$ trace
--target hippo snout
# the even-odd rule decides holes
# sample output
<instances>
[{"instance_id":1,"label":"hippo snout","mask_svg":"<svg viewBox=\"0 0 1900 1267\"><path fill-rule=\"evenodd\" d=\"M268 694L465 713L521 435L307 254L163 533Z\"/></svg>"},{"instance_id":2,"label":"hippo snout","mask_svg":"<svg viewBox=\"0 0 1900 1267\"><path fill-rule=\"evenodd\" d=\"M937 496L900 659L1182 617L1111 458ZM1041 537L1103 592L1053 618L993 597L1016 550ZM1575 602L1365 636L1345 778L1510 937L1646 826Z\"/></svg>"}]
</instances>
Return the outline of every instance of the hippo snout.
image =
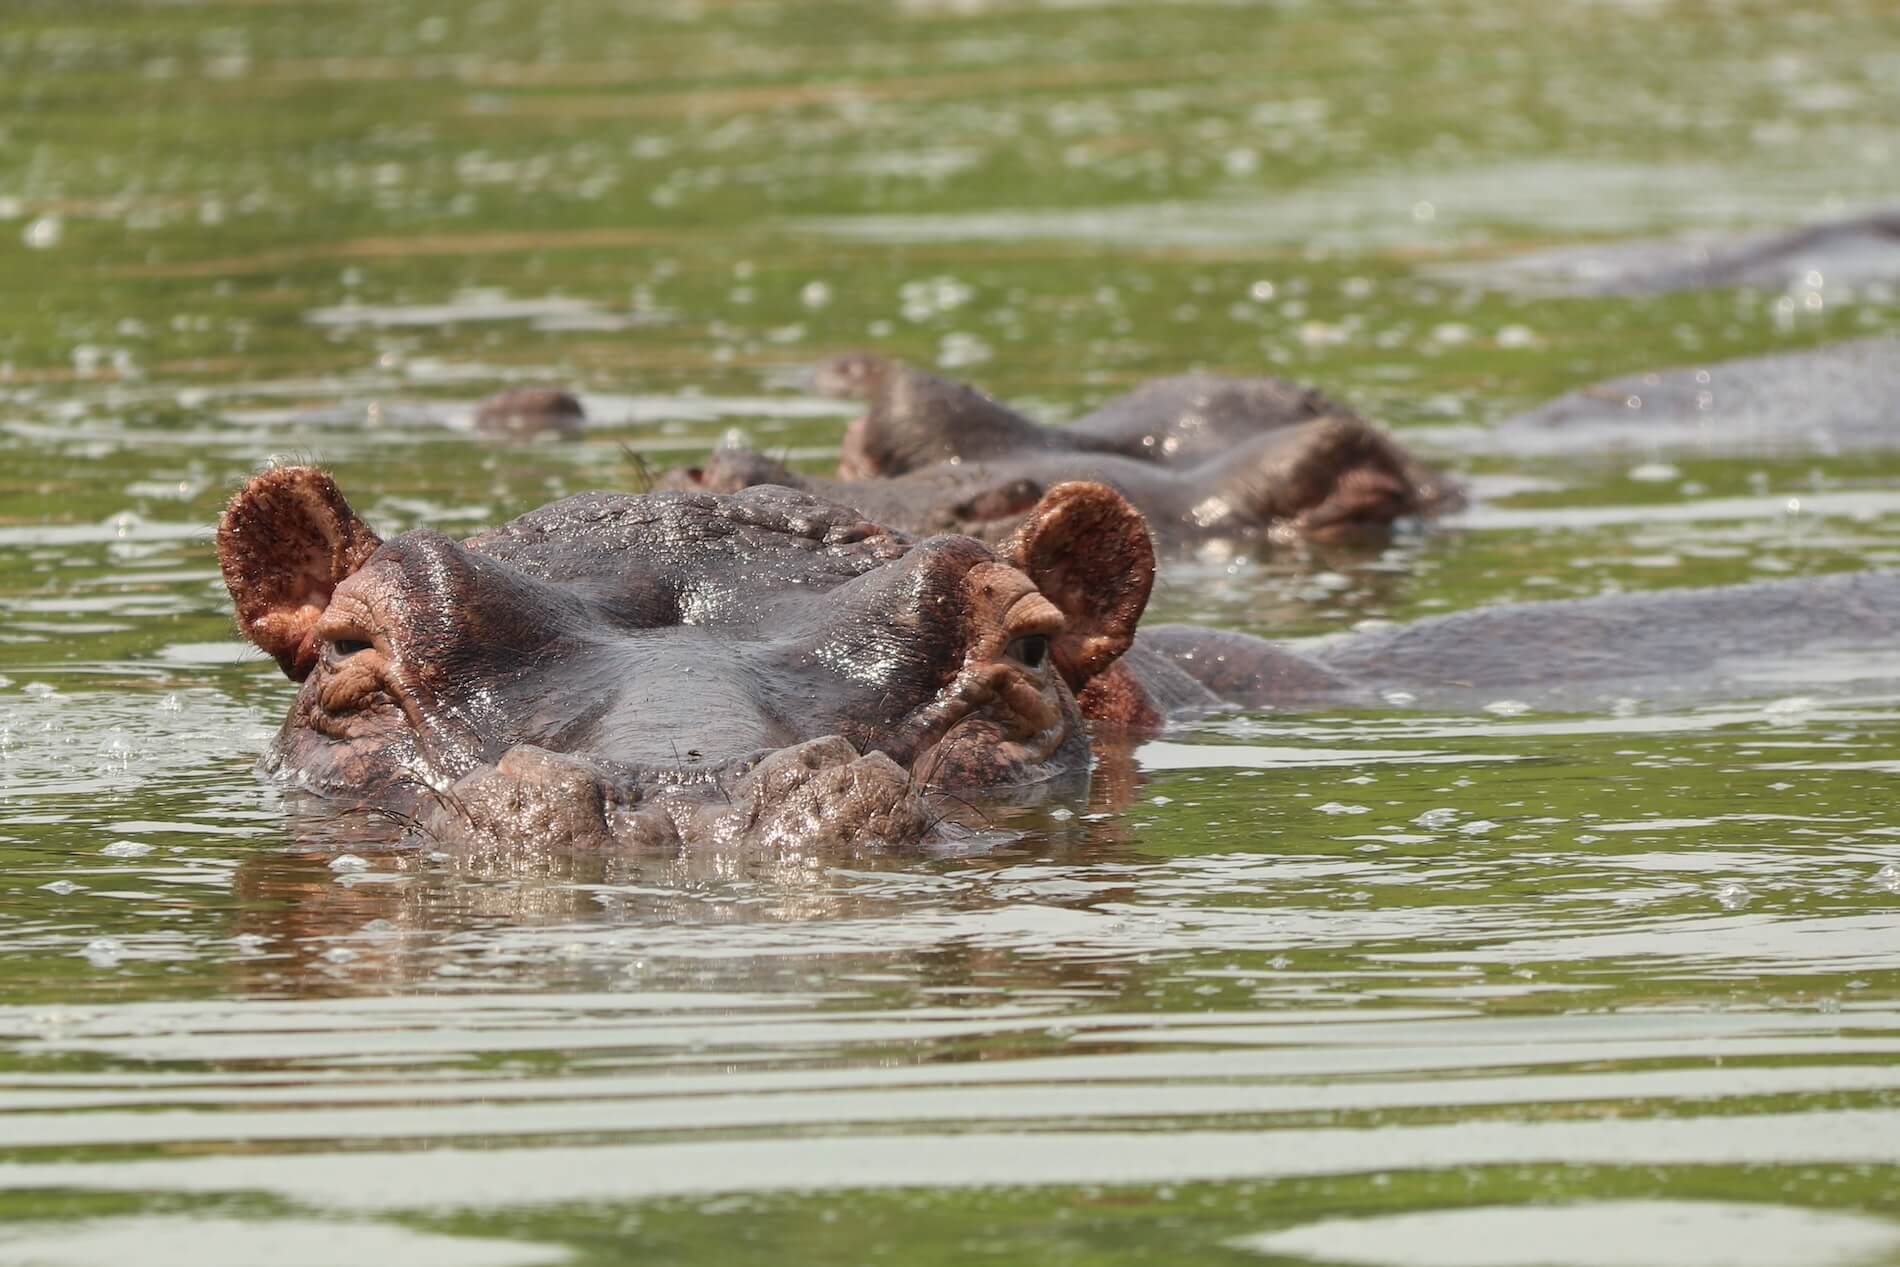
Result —
<instances>
[{"instance_id":1,"label":"hippo snout","mask_svg":"<svg viewBox=\"0 0 1900 1267\"><path fill-rule=\"evenodd\" d=\"M555 848L577 850L671 847L708 844L775 848L912 843L928 837L939 823L904 768L883 752L862 753L835 734L771 752L742 770L691 783L653 783L529 744L510 748L497 762L466 775L437 796L419 822L422 832L444 843L476 845L533 839Z\"/></svg>"}]
</instances>

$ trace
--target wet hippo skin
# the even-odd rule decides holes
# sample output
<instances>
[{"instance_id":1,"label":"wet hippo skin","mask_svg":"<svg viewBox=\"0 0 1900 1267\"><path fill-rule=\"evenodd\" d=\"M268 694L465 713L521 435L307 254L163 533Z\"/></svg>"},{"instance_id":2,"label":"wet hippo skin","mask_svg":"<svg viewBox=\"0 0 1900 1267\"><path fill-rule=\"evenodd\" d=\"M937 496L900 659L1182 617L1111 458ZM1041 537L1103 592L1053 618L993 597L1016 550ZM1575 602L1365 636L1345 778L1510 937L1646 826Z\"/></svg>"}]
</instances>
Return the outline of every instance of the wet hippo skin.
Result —
<instances>
[{"instance_id":1,"label":"wet hippo skin","mask_svg":"<svg viewBox=\"0 0 1900 1267\"><path fill-rule=\"evenodd\" d=\"M1139 734L1216 706L1291 709L1369 704L1400 689L1425 706L1467 708L1507 695L1544 707L1592 708L1627 695L1683 702L1786 688L1775 672L1847 638L1889 647L1900 630L1900 577L1876 574L1486 609L1297 648L1185 625L1136 632L1155 566L1145 525L1125 500L1101 484L1053 487L998 548L953 534L916 540L864 520L856 511L787 488L756 487L737 494L581 494L459 543L425 528L380 541L320 470L286 466L259 475L234 497L219 527L218 553L242 631L302 685L264 768L340 806L375 806L443 842L565 849L755 844L778 848L918 842L981 802L1082 786L1090 766L1087 726Z\"/></svg>"},{"instance_id":2,"label":"wet hippo skin","mask_svg":"<svg viewBox=\"0 0 1900 1267\"><path fill-rule=\"evenodd\" d=\"M978 390L872 353L853 353L821 363L813 373L813 387L822 394L864 402L868 410L846 433L839 478L856 479L898 476L941 461L991 459L1043 452L1099 452L1159 463L1195 463L1224 452L1267 431L1329 417L1355 417L1317 391L1274 377L1238 378L1201 373L1152 380L1064 427L1042 426Z\"/></svg>"},{"instance_id":3,"label":"wet hippo skin","mask_svg":"<svg viewBox=\"0 0 1900 1267\"><path fill-rule=\"evenodd\" d=\"M1124 500L1099 485L1053 487L1008 541L994 549L962 535L910 540L864 520L857 512L784 488L755 488L735 496L581 494L461 543L423 528L380 541L320 470L286 466L255 477L231 502L219 526L219 557L243 632L303 686L265 764L307 791L400 814L438 838L594 847L746 842L776 845L918 840L963 801L1085 779L1090 757L1076 697L1127 648L1153 579L1153 557L1145 525Z\"/></svg>"},{"instance_id":4,"label":"wet hippo skin","mask_svg":"<svg viewBox=\"0 0 1900 1267\"><path fill-rule=\"evenodd\" d=\"M1489 450L1528 455L1603 451L1607 446L1637 451L1824 454L1900 447L1900 338L1874 337L1775 355L1693 365L1625 376L1575 391L1507 421L1474 441Z\"/></svg>"},{"instance_id":5,"label":"wet hippo skin","mask_svg":"<svg viewBox=\"0 0 1900 1267\"><path fill-rule=\"evenodd\" d=\"M837 480L795 474L782 464L746 449L721 449L700 466L667 473L663 487L728 492L764 482L798 487L859 508L880 523L909 532L960 531L991 539L1007 535L1046 489L1066 480L1096 481L1117 489L1143 513L1164 549L1212 538L1287 540L1299 537L1333 539L1382 533L1399 517L1436 513L1460 504L1457 487L1403 450L1388 433L1312 392L1274 379L1239 380L1197 375L1155 381L1066 428L1043 427L974 389L861 353L821 365L816 381L821 390L866 401L867 412L846 429Z\"/></svg>"}]
</instances>

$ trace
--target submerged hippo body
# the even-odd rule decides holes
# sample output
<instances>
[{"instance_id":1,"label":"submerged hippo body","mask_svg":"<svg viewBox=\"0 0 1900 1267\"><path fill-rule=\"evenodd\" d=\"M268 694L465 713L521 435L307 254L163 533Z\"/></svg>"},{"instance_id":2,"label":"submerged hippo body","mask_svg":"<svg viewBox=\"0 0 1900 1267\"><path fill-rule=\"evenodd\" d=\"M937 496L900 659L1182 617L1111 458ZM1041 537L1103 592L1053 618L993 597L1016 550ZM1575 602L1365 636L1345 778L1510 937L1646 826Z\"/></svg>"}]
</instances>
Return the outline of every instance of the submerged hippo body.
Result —
<instances>
[{"instance_id":1,"label":"submerged hippo body","mask_svg":"<svg viewBox=\"0 0 1900 1267\"><path fill-rule=\"evenodd\" d=\"M1848 289L1900 285L1900 208L1740 237L1606 243L1533 252L1464 272L1482 280L1521 284L1540 291L1589 296L1643 295L1733 287L1746 287L1839 295Z\"/></svg>"},{"instance_id":2,"label":"submerged hippo body","mask_svg":"<svg viewBox=\"0 0 1900 1267\"><path fill-rule=\"evenodd\" d=\"M1880 336L1790 352L1626 376L1574 391L1500 424L1475 442L1528 456L1606 451L1726 454L1817 454L1900 448L1900 339Z\"/></svg>"},{"instance_id":3,"label":"submerged hippo body","mask_svg":"<svg viewBox=\"0 0 1900 1267\"><path fill-rule=\"evenodd\" d=\"M875 357L861 355L827 363L818 376L820 389L865 400L868 411L846 430L837 480L800 476L779 463L745 450L719 450L705 465L668 474L667 486L728 492L759 483L784 483L860 508L876 521L910 532L959 531L990 538L1006 534L1047 488L1070 479L1113 486L1143 513L1163 547L1212 538L1334 538L1383 531L1402 516L1432 513L1456 503L1456 488L1400 448L1386 432L1311 393L1276 380L1229 380L1200 375L1157 381L1068 428L1042 427L975 390Z\"/></svg>"},{"instance_id":4,"label":"submerged hippo body","mask_svg":"<svg viewBox=\"0 0 1900 1267\"><path fill-rule=\"evenodd\" d=\"M732 496L581 494L461 543L424 529L380 541L320 470L290 467L260 474L234 498L219 527L219 555L243 632L303 686L265 763L306 791L407 815L445 839L525 839L582 847L713 842L805 843L916 840L958 799L1086 777L1089 753L1075 697L1127 647L1153 578L1153 555L1141 519L1108 489L1080 484L1055 489L999 551L964 536L906 540L840 506L779 487Z\"/></svg>"}]
</instances>

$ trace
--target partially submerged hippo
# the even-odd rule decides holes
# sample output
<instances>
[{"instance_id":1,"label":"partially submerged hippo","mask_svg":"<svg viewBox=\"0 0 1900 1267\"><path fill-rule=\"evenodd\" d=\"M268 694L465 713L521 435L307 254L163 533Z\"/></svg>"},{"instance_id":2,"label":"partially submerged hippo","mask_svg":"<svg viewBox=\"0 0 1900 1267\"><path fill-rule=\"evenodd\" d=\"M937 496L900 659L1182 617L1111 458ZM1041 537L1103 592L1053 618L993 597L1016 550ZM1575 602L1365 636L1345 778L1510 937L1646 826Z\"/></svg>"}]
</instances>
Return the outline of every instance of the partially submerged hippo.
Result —
<instances>
[{"instance_id":1,"label":"partially submerged hippo","mask_svg":"<svg viewBox=\"0 0 1900 1267\"><path fill-rule=\"evenodd\" d=\"M1587 296L1641 295L1731 287L1804 291L1821 295L1843 295L1854 288L1900 285L1900 209L1889 209L1795 228L1735 237L1611 242L1539 251L1458 271L1477 280L1516 283L1538 291Z\"/></svg>"},{"instance_id":2,"label":"partially submerged hippo","mask_svg":"<svg viewBox=\"0 0 1900 1267\"><path fill-rule=\"evenodd\" d=\"M582 494L460 543L424 529L380 541L319 470L287 466L256 476L232 501L218 531L219 556L243 632L303 686L264 765L301 788L347 805L378 807L447 842L586 848L746 843L774 846L915 842L984 801L1082 785L1090 765L1087 723L1149 734L1168 719L1223 705L1301 709L1372 703L1402 690L1429 706L1470 707L1506 695L1540 706L1578 708L1629 695L1685 702L1783 689L1789 661L1835 639L1890 646L1900 633L1900 577L1881 574L1486 609L1290 650L1250 636L1174 625L1134 634L1152 582L1154 558L1142 520L1112 489L1083 483L1053 487L998 549L960 535L911 540L802 492L765 486L731 496Z\"/></svg>"},{"instance_id":3,"label":"partially submerged hippo","mask_svg":"<svg viewBox=\"0 0 1900 1267\"><path fill-rule=\"evenodd\" d=\"M1456 487L1403 450L1385 431L1307 391L1274 379L1236 380L1197 376L1157 381L1068 428L1043 427L972 389L880 358L861 355L827 363L818 374L820 389L865 399L868 411L846 430L838 481L797 475L782 464L748 450L722 449L701 466L668 473L664 486L726 492L762 483L784 484L858 507L879 522L910 532L959 531L993 539L1007 534L1047 488L1068 480L1096 481L1117 489L1143 513L1163 546L1211 538L1332 539L1382 531L1402 516L1434 513L1457 503Z\"/></svg>"},{"instance_id":4,"label":"partially submerged hippo","mask_svg":"<svg viewBox=\"0 0 1900 1267\"><path fill-rule=\"evenodd\" d=\"M585 427L585 413L578 399L566 390L546 387L516 387L499 392L481 402L474 415L474 427L479 432L502 439L525 440L549 436L560 439L576 438Z\"/></svg>"},{"instance_id":5,"label":"partially submerged hippo","mask_svg":"<svg viewBox=\"0 0 1900 1267\"><path fill-rule=\"evenodd\" d=\"M257 475L232 501L218 529L219 557L243 633L303 685L266 765L304 789L412 817L430 834L457 839L529 839L580 847L714 842L803 843L916 840L968 795L995 795L1087 775L1089 749L1075 698L1127 648L1153 579L1153 553L1141 518L1109 489L1076 483L1053 488L997 550L964 536L909 541L838 505L783 488L756 488L735 496L581 494L461 543L423 528L382 541L352 511L327 474L291 466Z\"/></svg>"},{"instance_id":6,"label":"partially submerged hippo","mask_svg":"<svg viewBox=\"0 0 1900 1267\"><path fill-rule=\"evenodd\" d=\"M825 361L814 371L813 386L823 394L864 402L868 411L847 429L840 464L840 479L861 479L902 475L942 461L1000 459L1039 453L1108 453L1163 464L1194 464L1226 452L1266 432L1327 418L1357 418L1315 390L1273 377L1239 378L1200 373L1153 380L1064 427L1042 426L974 388L871 353L855 353Z\"/></svg>"},{"instance_id":7,"label":"partially submerged hippo","mask_svg":"<svg viewBox=\"0 0 1900 1267\"><path fill-rule=\"evenodd\" d=\"M1797 351L1625 376L1575 391L1513 418L1472 441L1487 448L1529 455L1606 451L1829 455L1838 452L1900 448L1900 339L1880 336Z\"/></svg>"}]
</instances>

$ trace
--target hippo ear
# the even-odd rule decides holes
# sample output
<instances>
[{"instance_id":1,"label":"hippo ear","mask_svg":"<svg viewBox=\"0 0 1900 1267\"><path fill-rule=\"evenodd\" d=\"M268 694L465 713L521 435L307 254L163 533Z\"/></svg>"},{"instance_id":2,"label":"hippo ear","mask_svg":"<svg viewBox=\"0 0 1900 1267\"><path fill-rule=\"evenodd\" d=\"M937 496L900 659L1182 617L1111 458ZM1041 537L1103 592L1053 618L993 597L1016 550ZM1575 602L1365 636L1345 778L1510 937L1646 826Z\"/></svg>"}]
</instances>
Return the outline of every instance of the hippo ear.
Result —
<instances>
[{"instance_id":1,"label":"hippo ear","mask_svg":"<svg viewBox=\"0 0 1900 1267\"><path fill-rule=\"evenodd\" d=\"M217 545L221 568L236 609L240 629L248 639L273 656L292 680L303 681L314 666L317 653L312 633L337 584L357 570L382 543L357 517L327 474L312 467L278 467L258 475L233 497L219 524Z\"/></svg>"},{"instance_id":2,"label":"hippo ear","mask_svg":"<svg viewBox=\"0 0 1900 1267\"><path fill-rule=\"evenodd\" d=\"M1054 659L1072 689L1078 690L1128 650L1153 584L1155 561L1152 540L1145 520L1117 491L1096 482L1067 482L1050 488L1001 550L1063 612L1068 626L1052 648Z\"/></svg>"}]
</instances>

